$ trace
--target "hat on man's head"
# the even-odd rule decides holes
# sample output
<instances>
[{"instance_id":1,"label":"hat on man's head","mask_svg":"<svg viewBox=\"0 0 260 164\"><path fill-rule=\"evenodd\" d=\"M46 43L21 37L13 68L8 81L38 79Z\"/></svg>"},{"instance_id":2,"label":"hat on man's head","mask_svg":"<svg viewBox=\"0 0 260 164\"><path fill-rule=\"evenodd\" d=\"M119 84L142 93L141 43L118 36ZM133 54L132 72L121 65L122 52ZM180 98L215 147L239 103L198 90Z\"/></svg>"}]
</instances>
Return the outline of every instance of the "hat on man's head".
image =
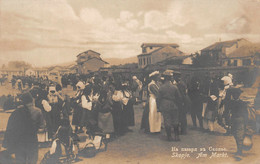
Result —
<instances>
[{"instance_id":1,"label":"hat on man's head","mask_svg":"<svg viewBox=\"0 0 260 164\"><path fill-rule=\"evenodd\" d=\"M81 89L84 89L85 87L84 83L81 81L80 81L75 85Z\"/></svg>"},{"instance_id":2,"label":"hat on man's head","mask_svg":"<svg viewBox=\"0 0 260 164\"><path fill-rule=\"evenodd\" d=\"M156 71L152 72L150 75L149 73L149 77L152 77L156 75L159 75L159 71Z\"/></svg>"},{"instance_id":3,"label":"hat on man's head","mask_svg":"<svg viewBox=\"0 0 260 164\"><path fill-rule=\"evenodd\" d=\"M20 96L20 101L21 99L22 104L28 104L33 102L33 98L31 94L32 93L27 92L26 93L22 93Z\"/></svg>"},{"instance_id":4,"label":"hat on man's head","mask_svg":"<svg viewBox=\"0 0 260 164\"><path fill-rule=\"evenodd\" d=\"M180 76L181 74L181 72L177 71L173 71L173 75L176 76Z\"/></svg>"},{"instance_id":5,"label":"hat on man's head","mask_svg":"<svg viewBox=\"0 0 260 164\"><path fill-rule=\"evenodd\" d=\"M173 76L173 72L175 71L172 70L168 70L164 71L163 75L166 76Z\"/></svg>"},{"instance_id":6,"label":"hat on man's head","mask_svg":"<svg viewBox=\"0 0 260 164\"><path fill-rule=\"evenodd\" d=\"M229 76L232 80L233 79L233 75L230 73L228 73L228 78Z\"/></svg>"},{"instance_id":7,"label":"hat on man's head","mask_svg":"<svg viewBox=\"0 0 260 164\"><path fill-rule=\"evenodd\" d=\"M54 86L50 86L49 89L49 91L56 91L56 87Z\"/></svg>"},{"instance_id":8,"label":"hat on man's head","mask_svg":"<svg viewBox=\"0 0 260 164\"><path fill-rule=\"evenodd\" d=\"M135 76L132 77L133 80L137 80L137 77Z\"/></svg>"}]
</instances>

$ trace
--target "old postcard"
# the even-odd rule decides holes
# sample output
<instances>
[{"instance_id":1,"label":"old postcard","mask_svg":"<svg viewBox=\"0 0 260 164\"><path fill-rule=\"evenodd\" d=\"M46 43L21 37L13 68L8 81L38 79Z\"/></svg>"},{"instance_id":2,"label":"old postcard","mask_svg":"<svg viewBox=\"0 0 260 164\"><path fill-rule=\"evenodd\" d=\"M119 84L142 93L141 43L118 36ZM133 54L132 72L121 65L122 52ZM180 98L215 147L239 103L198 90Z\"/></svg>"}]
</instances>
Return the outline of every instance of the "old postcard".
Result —
<instances>
[{"instance_id":1,"label":"old postcard","mask_svg":"<svg viewBox=\"0 0 260 164\"><path fill-rule=\"evenodd\" d=\"M238 163L257 164L260 160L260 96L259 92L260 36L260 0L93 0L0 0L0 164L27 163L53 164L58 163L113 163L146 164L169 163L184 164L191 163L234 164Z\"/></svg>"}]
</instances>

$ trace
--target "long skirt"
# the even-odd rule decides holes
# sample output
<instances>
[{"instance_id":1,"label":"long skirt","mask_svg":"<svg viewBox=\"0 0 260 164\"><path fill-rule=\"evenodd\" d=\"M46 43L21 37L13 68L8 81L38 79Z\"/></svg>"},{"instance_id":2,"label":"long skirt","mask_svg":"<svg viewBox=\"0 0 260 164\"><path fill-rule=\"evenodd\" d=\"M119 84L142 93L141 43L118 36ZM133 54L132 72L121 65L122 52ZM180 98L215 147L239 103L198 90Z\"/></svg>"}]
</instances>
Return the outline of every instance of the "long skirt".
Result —
<instances>
[{"instance_id":1,"label":"long skirt","mask_svg":"<svg viewBox=\"0 0 260 164\"><path fill-rule=\"evenodd\" d=\"M123 110L123 117L125 118L124 122L125 121L126 126L134 126L135 124L134 114L133 103L130 102L126 105L124 105Z\"/></svg>"},{"instance_id":2,"label":"long skirt","mask_svg":"<svg viewBox=\"0 0 260 164\"><path fill-rule=\"evenodd\" d=\"M103 113L99 112L98 115L98 126L102 131L104 134L113 133L114 131L114 127L112 114L111 112L105 113Z\"/></svg>"},{"instance_id":3,"label":"long skirt","mask_svg":"<svg viewBox=\"0 0 260 164\"><path fill-rule=\"evenodd\" d=\"M149 101L147 101L145 105L142 117L141 125L141 129L145 129L145 132L150 132L149 121Z\"/></svg>"},{"instance_id":4,"label":"long skirt","mask_svg":"<svg viewBox=\"0 0 260 164\"><path fill-rule=\"evenodd\" d=\"M86 112L84 117L81 119L86 119L81 122L82 124L82 126L86 126L87 132L87 134L89 134L93 136L94 136L95 132L97 132L97 113L94 109L90 110L82 109Z\"/></svg>"},{"instance_id":5,"label":"long skirt","mask_svg":"<svg viewBox=\"0 0 260 164\"><path fill-rule=\"evenodd\" d=\"M61 124L61 116L60 118L61 114L60 116L61 112L61 108L60 110L61 106L58 104L53 104L51 105L52 109L50 112L51 117L51 121L53 133L56 133L58 129L58 128Z\"/></svg>"},{"instance_id":6,"label":"long skirt","mask_svg":"<svg viewBox=\"0 0 260 164\"><path fill-rule=\"evenodd\" d=\"M154 95L150 94L149 101L149 118L150 132L152 133L156 132L160 132L161 130L161 113L157 111L157 108L156 99Z\"/></svg>"},{"instance_id":7,"label":"long skirt","mask_svg":"<svg viewBox=\"0 0 260 164\"><path fill-rule=\"evenodd\" d=\"M46 124L46 126L48 134L48 139L52 139L54 134L54 132L52 128L52 123L51 116L50 112L48 112L44 111L43 114Z\"/></svg>"},{"instance_id":8,"label":"long skirt","mask_svg":"<svg viewBox=\"0 0 260 164\"><path fill-rule=\"evenodd\" d=\"M115 133L118 135L121 135L125 133L126 131L126 126L127 128L125 121L125 117L124 119L122 105L118 102L114 102L113 105L113 109L112 113L114 126Z\"/></svg>"},{"instance_id":9,"label":"long skirt","mask_svg":"<svg viewBox=\"0 0 260 164\"><path fill-rule=\"evenodd\" d=\"M82 113L82 109L83 111L82 107L81 107L78 105L76 105L73 110L73 112L72 125L78 126L82 125L79 123L81 123Z\"/></svg>"}]
</instances>

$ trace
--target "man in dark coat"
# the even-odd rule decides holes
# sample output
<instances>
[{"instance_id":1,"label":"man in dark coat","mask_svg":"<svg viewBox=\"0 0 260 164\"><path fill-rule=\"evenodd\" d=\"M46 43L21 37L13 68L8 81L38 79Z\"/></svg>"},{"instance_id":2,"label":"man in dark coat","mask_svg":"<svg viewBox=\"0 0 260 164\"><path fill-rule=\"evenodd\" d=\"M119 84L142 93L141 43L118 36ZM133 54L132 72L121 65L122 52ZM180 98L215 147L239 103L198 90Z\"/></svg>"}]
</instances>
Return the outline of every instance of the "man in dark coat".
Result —
<instances>
[{"instance_id":1,"label":"man in dark coat","mask_svg":"<svg viewBox=\"0 0 260 164\"><path fill-rule=\"evenodd\" d=\"M164 119L165 128L167 135L168 142L169 141L176 141L180 141L179 134L179 126L178 128L179 120L179 104L181 96L177 87L178 86L173 85L171 81L172 73L172 71L171 70L167 70L163 73L165 81L163 85L159 88L159 92L158 101L159 111L163 113L162 114ZM174 140L173 139L171 135L171 130L172 126L174 129L175 136Z\"/></svg>"},{"instance_id":2,"label":"man in dark coat","mask_svg":"<svg viewBox=\"0 0 260 164\"><path fill-rule=\"evenodd\" d=\"M185 135L186 133L187 135L187 112L190 105L189 101L186 99L188 99L187 95L188 96L186 92L187 88L186 84L181 80L181 73L179 72L174 72L174 80L175 80L177 84L176 84L180 93L181 97L180 102L179 114L180 124L181 134Z\"/></svg>"},{"instance_id":3,"label":"man in dark coat","mask_svg":"<svg viewBox=\"0 0 260 164\"><path fill-rule=\"evenodd\" d=\"M27 164L27 163L32 164L37 163L38 157L38 144L37 133L39 128L44 128L45 124L41 110L33 105L33 99L30 93L23 93L20 98L22 105L17 108L11 115L9 118L4 138L3 145L9 153L14 153L16 158L16 163Z\"/></svg>"},{"instance_id":4,"label":"man in dark coat","mask_svg":"<svg viewBox=\"0 0 260 164\"><path fill-rule=\"evenodd\" d=\"M246 124L247 117L248 115L247 106L246 102L242 101L240 98L242 91L240 88L229 88L228 91L232 98L227 102L227 104L232 115L231 120L231 130L234 137L236 141L237 146L237 150L236 155L241 156L242 154L243 144L243 140L245 136Z\"/></svg>"},{"instance_id":5,"label":"man in dark coat","mask_svg":"<svg viewBox=\"0 0 260 164\"><path fill-rule=\"evenodd\" d=\"M192 106L191 111L191 116L193 124L193 128L197 128L197 118L199 121L199 125L201 130L205 129L203 127L202 108L203 110L203 97L200 90L200 84L199 79L195 78L194 77L191 81L191 84L189 88L188 89L188 94L190 98Z\"/></svg>"}]
</instances>

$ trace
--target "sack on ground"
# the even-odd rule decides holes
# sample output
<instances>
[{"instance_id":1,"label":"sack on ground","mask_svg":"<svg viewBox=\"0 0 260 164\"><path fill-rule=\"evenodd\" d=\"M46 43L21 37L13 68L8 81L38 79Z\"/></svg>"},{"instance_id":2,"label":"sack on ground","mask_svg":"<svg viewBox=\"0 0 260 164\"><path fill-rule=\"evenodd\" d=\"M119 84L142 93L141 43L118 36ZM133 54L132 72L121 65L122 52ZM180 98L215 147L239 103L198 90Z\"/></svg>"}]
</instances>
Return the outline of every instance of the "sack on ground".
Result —
<instances>
[{"instance_id":1,"label":"sack on ground","mask_svg":"<svg viewBox=\"0 0 260 164\"><path fill-rule=\"evenodd\" d=\"M80 154L84 157L88 158L92 158L96 156L96 149L94 144L93 143L89 143L84 147L85 148L81 150Z\"/></svg>"}]
</instances>

